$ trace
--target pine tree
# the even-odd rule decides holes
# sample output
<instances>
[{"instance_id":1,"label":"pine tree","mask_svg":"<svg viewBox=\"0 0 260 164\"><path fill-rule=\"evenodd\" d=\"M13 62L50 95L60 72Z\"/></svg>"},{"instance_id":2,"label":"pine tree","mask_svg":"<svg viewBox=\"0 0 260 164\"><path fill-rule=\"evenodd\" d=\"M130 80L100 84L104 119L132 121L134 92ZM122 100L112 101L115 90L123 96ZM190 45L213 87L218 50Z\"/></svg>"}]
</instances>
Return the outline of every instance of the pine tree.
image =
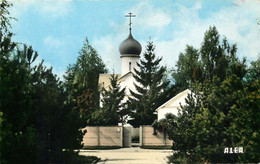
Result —
<instances>
[{"instance_id":1,"label":"pine tree","mask_svg":"<svg viewBox=\"0 0 260 164\"><path fill-rule=\"evenodd\" d=\"M226 78L232 74L236 74L238 77L243 78L246 73L246 63L245 65L246 60L244 58L241 62L238 58L236 54L237 48L235 44L233 45L229 44L226 38L220 41L220 35L217 30L215 26L209 28L209 30L205 32L204 39L201 47L199 51L195 49L191 46L187 46L184 53L180 53L179 58L176 65L177 69L173 71L173 77L175 81L175 85L183 90L183 89L190 88L194 83L199 82L212 81L214 76L219 77L222 81Z\"/></svg>"},{"instance_id":2,"label":"pine tree","mask_svg":"<svg viewBox=\"0 0 260 164\"><path fill-rule=\"evenodd\" d=\"M212 163L239 163L257 162L259 155L257 149L259 149L259 129L257 126L259 123L259 100L259 80L258 76L259 61L252 62L252 66L246 75L246 67L245 60L239 61L236 55L236 45L230 46L225 38L221 45L219 42L219 35L215 27L208 30L205 34L204 41L200 50L200 61L203 72L203 80L193 83L192 90L195 95L195 100L190 98L186 99L186 105L182 107L178 117L168 120L169 126L168 130L169 135L175 142L173 149L181 151L174 155L171 162L191 163L205 161ZM230 154L223 154L224 147L237 147L240 146L244 148L244 153L238 154L234 153Z\"/></svg>"},{"instance_id":3,"label":"pine tree","mask_svg":"<svg viewBox=\"0 0 260 164\"><path fill-rule=\"evenodd\" d=\"M112 74L110 80L110 84L111 84L108 89L103 88L101 93L102 95L102 100L101 98L102 105L101 109L93 114L93 120L92 122L96 125L116 125L120 122L124 123L125 122L124 118L125 112L125 103L122 103L123 100L125 96L125 88L121 89L118 80L118 76L114 74Z\"/></svg>"},{"instance_id":4,"label":"pine tree","mask_svg":"<svg viewBox=\"0 0 260 164\"><path fill-rule=\"evenodd\" d=\"M163 81L163 77L166 72L166 68L159 65L162 59L163 58L156 58L155 52L155 47L152 41L149 41L146 47L146 51L144 54L144 59L138 63L139 70L134 69L135 72L134 77L137 83L134 84L135 88L136 88L137 92L131 91L132 99L130 96L128 104L131 113L130 115L135 119L129 122L135 127L142 125L151 125L154 121L156 119L156 115L154 113L156 108L163 103L162 99L165 95L165 90L170 83L167 81Z\"/></svg>"}]
</instances>

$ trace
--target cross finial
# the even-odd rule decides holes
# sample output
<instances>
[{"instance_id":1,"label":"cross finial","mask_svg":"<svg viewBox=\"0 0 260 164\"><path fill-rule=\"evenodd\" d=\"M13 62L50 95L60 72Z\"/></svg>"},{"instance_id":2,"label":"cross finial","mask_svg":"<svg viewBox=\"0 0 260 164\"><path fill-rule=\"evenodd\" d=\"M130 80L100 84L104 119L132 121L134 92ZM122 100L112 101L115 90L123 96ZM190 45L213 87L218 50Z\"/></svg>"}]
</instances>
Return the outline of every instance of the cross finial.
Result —
<instances>
[{"instance_id":1,"label":"cross finial","mask_svg":"<svg viewBox=\"0 0 260 164\"><path fill-rule=\"evenodd\" d=\"M125 17L130 17L130 21L129 26L130 28L129 29L131 33L131 23L132 25L131 19L132 17L136 17L136 15L132 15L131 11L129 14L130 15L125 15Z\"/></svg>"}]
</instances>

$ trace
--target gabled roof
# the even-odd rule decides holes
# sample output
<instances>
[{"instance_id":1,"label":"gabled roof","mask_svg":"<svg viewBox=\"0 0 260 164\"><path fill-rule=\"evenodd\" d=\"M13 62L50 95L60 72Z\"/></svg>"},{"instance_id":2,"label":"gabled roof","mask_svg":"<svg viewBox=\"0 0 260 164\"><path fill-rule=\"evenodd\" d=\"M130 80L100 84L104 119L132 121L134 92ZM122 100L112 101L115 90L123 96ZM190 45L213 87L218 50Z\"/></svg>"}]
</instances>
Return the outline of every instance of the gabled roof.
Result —
<instances>
[{"instance_id":1,"label":"gabled roof","mask_svg":"<svg viewBox=\"0 0 260 164\"><path fill-rule=\"evenodd\" d=\"M120 82L124 80L126 78L130 76L133 76L133 73L131 72L129 72L123 75L124 76L119 77L118 81Z\"/></svg>"},{"instance_id":2,"label":"gabled roof","mask_svg":"<svg viewBox=\"0 0 260 164\"><path fill-rule=\"evenodd\" d=\"M110 79L112 74L99 74L99 80L98 84L104 86L102 87L107 88L110 84ZM121 74L114 74L118 76L118 78L121 78Z\"/></svg>"},{"instance_id":3,"label":"gabled roof","mask_svg":"<svg viewBox=\"0 0 260 164\"><path fill-rule=\"evenodd\" d=\"M99 80L98 84L101 85L106 89L110 86L110 81L111 75L114 75L112 74L99 74ZM118 76L118 83L119 83L125 80L127 77L132 76L133 76L133 73L131 72L129 72L127 73L122 76L120 75L122 74L114 74Z\"/></svg>"},{"instance_id":4,"label":"gabled roof","mask_svg":"<svg viewBox=\"0 0 260 164\"><path fill-rule=\"evenodd\" d=\"M184 99L188 97L187 96L190 92L191 94L191 90L187 89L179 93L175 96L162 105L155 110L157 111L163 108L176 108L180 107L180 102L184 100ZM182 105L184 105L183 103Z\"/></svg>"}]
</instances>

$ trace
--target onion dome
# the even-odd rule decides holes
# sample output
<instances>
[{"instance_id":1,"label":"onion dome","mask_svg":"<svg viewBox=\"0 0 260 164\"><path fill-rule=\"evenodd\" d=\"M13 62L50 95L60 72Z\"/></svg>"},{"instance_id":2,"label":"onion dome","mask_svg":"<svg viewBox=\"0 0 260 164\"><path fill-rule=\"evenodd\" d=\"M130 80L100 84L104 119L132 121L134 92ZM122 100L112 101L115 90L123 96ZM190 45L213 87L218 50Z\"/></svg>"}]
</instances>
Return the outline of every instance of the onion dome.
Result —
<instances>
[{"instance_id":1,"label":"onion dome","mask_svg":"<svg viewBox=\"0 0 260 164\"><path fill-rule=\"evenodd\" d=\"M141 44L136 40L133 37L131 33L131 30L130 33L127 39L122 42L119 48L119 52L120 50L121 57L126 56L135 56L139 57L142 50Z\"/></svg>"}]
</instances>

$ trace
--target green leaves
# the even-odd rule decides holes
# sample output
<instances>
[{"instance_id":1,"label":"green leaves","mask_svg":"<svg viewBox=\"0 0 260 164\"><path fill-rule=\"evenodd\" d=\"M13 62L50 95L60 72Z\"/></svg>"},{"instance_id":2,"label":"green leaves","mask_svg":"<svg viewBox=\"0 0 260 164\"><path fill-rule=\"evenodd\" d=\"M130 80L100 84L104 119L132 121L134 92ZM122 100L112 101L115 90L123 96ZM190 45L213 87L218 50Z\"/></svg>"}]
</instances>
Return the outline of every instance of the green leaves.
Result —
<instances>
[{"instance_id":1,"label":"green leaves","mask_svg":"<svg viewBox=\"0 0 260 164\"><path fill-rule=\"evenodd\" d=\"M175 71L174 76L179 85L186 86L184 79L189 79L195 98L189 97L186 101L187 105L183 106L178 117L167 120L170 123L168 132L170 137L175 141L174 148L181 152L173 156L179 160L185 160L189 162L199 162L206 161L214 163L247 163L256 162L260 157L258 152L259 146L259 119L260 113L259 92L260 85L258 75L258 60L252 64L248 71L245 59L241 61L237 58L236 53L237 48L236 45L229 45L225 37L221 43L219 39L220 37L215 27L210 27L205 34L203 43L198 53L198 57L189 64L192 52L187 48L185 54L180 54L179 60L177 64L179 72ZM243 154L224 154L223 152L225 147L241 147L245 150ZM202 78L199 81L188 73L197 69L201 71ZM196 73L192 73L196 75L200 75ZM192 67L187 67L192 64Z\"/></svg>"},{"instance_id":2,"label":"green leaves","mask_svg":"<svg viewBox=\"0 0 260 164\"><path fill-rule=\"evenodd\" d=\"M74 107L81 111L88 111L88 112L84 114L87 118L85 119L89 119L91 117L90 113L91 109L93 112L99 108L99 89L98 82L99 74L102 73L106 73L107 71L106 67L101 58L97 53L95 49L91 46L87 38L86 39L82 48L79 53L80 54L77 59L76 63L74 65L70 65L67 69L66 75L64 77L65 81L64 85L69 94L68 96L68 100L67 101L71 103L74 103ZM89 92L86 94L91 95L91 99L89 102L89 105L85 105L85 107L81 106L80 109L78 102L81 101L77 98L84 97L85 94L85 96L90 97L86 95L85 91Z\"/></svg>"},{"instance_id":3,"label":"green leaves","mask_svg":"<svg viewBox=\"0 0 260 164\"><path fill-rule=\"evenodd\" d=\"M180 53L179 58L176 65L177 68L174 70L172 75L175 81L175 85L183 89L189 88L195 83L201 82L202 83L206 81L212 81L215 76L219 78L223 81L224 79L232 74L236 74L238 77L243 78L246 73L246 61L245 59L241 61L236 56L237 49L236 45L230 45L225 37L221 42L220 36L215 26L209 28L209 30L205 32L204 40L200 49L198 51L191 46L187 46L184 53Z\"/></svg>"}]
</instances>

